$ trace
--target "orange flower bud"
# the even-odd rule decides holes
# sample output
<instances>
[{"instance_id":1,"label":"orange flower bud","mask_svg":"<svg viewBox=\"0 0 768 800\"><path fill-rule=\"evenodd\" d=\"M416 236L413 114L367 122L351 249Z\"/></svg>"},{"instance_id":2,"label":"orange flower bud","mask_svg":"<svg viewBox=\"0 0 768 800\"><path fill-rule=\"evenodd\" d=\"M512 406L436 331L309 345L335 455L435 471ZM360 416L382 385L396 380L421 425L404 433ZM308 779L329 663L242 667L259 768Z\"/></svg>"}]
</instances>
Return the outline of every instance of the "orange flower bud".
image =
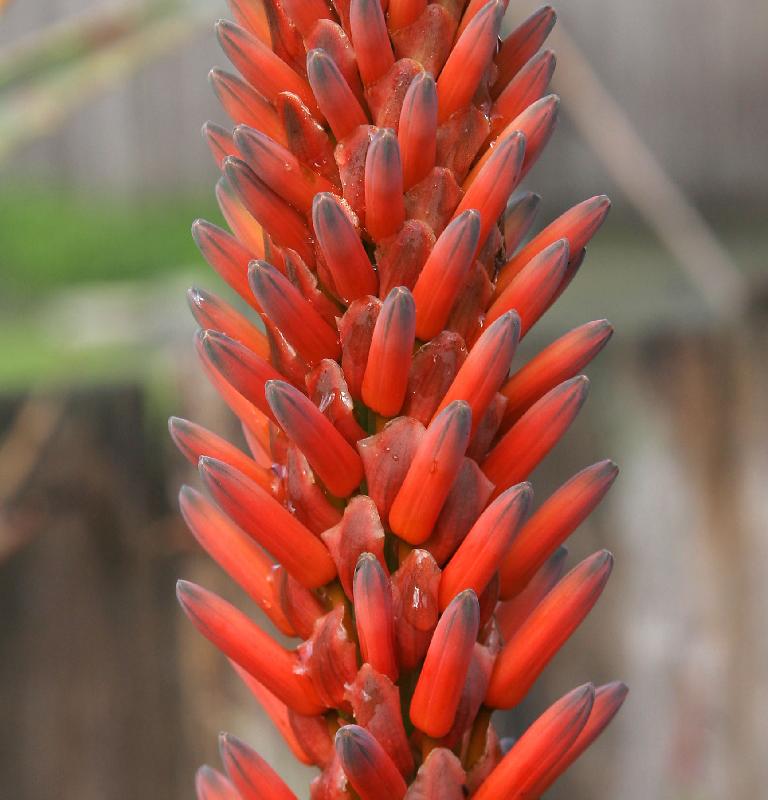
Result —
<instances>
[{"instance_id":1,"label":"orange flower bud","mask_svg":"<svg viewBox=\"0 0 768 800\"><path fill-rule=\"evenodd\" d=\"M581 471L552 494L522 527L507 551L500 568L502 598L511 597L523 590L527 584L551 555L589 515L603 498L613 483L618 473L618 468L612 461L604 460Z\"/></svg>"},{"instance_id":2,"label":"orange flower bud","mask_svg":"<svg viewBox=\"0 0 768 800\"><path fill-rule=\"evenodd\" d=\"M613 328L607 320L600 320L580 326L567 333L544 349L527 364L512 375L500 392L509 400L504 415L503 427L508 427L519 419L521 415L546 393L565 381L575 376L600 352L613 334Z\"/></svg>"},{"instance_id":3,"label":"orange flower bud","mask_svg":"<svg viewBox=\"0 0 768 800\"><path fill-rule=\"evenodd\" d=\"M377 277L356 230L347 213L335 197L328 193L320 193L315 197L312 213L313 224L318 243L331 273L338 294L347 303L367 295L375 295L378 287Z\"/></svg>"},{"instance_id":4,"label":"orange flower bud","mask_svg":"<svg viewBox=\"0 0 768 800\"><path fill-rule=\"evenodd\" d=\"M619 711L629 691L626 685L617 681L596 688L593 705L586 723L564 755L549 772L538 781L532 794L537 796L542 794L549 788L556 778L565 772L568 768L599 736Z\"/></svg>"},{"instance_id":5,"label":"orange flower bud","mask_svg":"<svg viewBox=\"0 0 768 800\"><path fill-rule=\"evenodd\" d=\"M454 597L440 618L429 646L410 705L410 719L417 728L433 738L438 738L447 734L453 724L461 695L461 690L467 675L479 626L479 606L476 594L471 590L467 590Z\"/></svg>"},{"instance_id":6,"label":"orange flower bud","mask_svg":"<svg viewBox=\"0 0 768 800\"><path fill-rule=\"evenodd\" d=\"M394 533L411 544L419 544L428 538L460 469L471 431L471 409L465 401L454 401L435 417L422 438L415 453L409 469L390 509L389 524Z\"/></svg>"},{"instance_id":7,"label":"orange flower bud","mask_svg":"<svg viewBox=\"0 0 768 800\"><path fill-rule=\"evenodd\" d=\"M234 124L245 124L258 129L280 143L285 145L285 134L279 118L271 104L248 84L239 77L215 67L209 74L210 83L219 101Z\"/></svg>"},{"instance_id":8,"label":"orange flower bud","mask_svg":"<svg viewBox=\"0 0 768 800\"><path fill-rule=\"evenodd\" d=\"M568 552L566 547L560 547L545 563L522 591L513 598L499 603L495 611L495 615L502 641L509 641L514 634L551 589L555 586L565 572L566 561Z\"/></svg>"},{"instance_id":9,"label":"orange flower bud","mask_svg":"<svg viewBox=\"0 0 768 800\"><path fill-rule=\"evenodd\" d=\"M475 209L479 211L481 224L478 242L478 253L486 241L489 234L496 224L520 178L525 152L525 137L520 133L513 133L498 143L483 166L478 172L473 183L466 191L454 213L454 218L467 209Z\"/></svg>"},{"instance_id":10,"label":"orange flower bud","mask_svg":"<svg viewBox=\"0 0 768 800\"><path fill-rule=\"evenodd\" d=\"M195 242L205 259L228 285L253 307L258 308L247 280L248 265L254 256L234 237L220 228L204 220L198 219L192 224L192 234Z\"/></svg>"},{"instance_id":11,"label":"orange flower bud","mask_svg":"<svg viewBox=\"0 0 768 800\"><path fill-rule=\"evenodd\" d=\"M375 670L393 681L397 681L398 671L395 653L394 636L394 622L390 582L385 570L376 556L371 553L362 553L358 559L354 575L354 590L353 597L356 623L362 658Z\"/></svg>"},{"instance_id":12,"label":"orange flower bud","mask_svg":"<svg viewBox=\"0 0 768 800\"><path fill-rule=\"evenodd\" d=\"M380 0L351 0L349 8L349 28L361 78L365 86L373 84L385 75L395 62Z\"/></svg>"},{"instance_id":13,"label":"orange flower bud","mask_svg":"<svg viewBox=\"0 0 768 800\"><path fill-rule=\"evenodd\" d=\"M361 482L363 475L362 463L358 454L333 425L308 398L288 383L279 381L268 381L265 389L267 400L276 418L291 440L302 450L313 469L332 494L341 497L349 495Z\"/></svg>"},{"instance_id":14,"label":"orange flower bud","mask_svg":"<svg viewBox=\"0 0 768 800\"><path fill-rule=\"evenodd\" d=\"M416 313L413 297L405 287L396 287L389 294L383 304L375 324L361 388L362 397L367 406L384 417L393 417L400 411L405 397L415 336Z\"/></svg>"},{"instance_id":15,"label":"orange flower bud","mask_svg":"<svg viewBox=\"0 0 768 800\"><path fill-rule=\"evenodd\" d=\"M260 131L244 125L238 125L234 131L234 141L242 157L260 179L287 202L302 212L310 212L314 195L322 191L333 191L333 185L310 167L300 162L289 149Z\"/></svg>"},{"instance_id":16,"label":"orange flower bud","mask_svg":"<svg viewBox=\"0 0 768 800\"><path fill-rule=\"evenodd\" d=\"M281 197L262 181L244 161L230 157L223 162L224 173L246 209L269 233L278 245L288 247L294 250L309 264L314 264L314 254L311 246L309 229L303 217Z\"/></svg>"},{"instance_id":17,"label":"orange flower bud","mask_svg":"<svg viewBox=\"0 0 768 800\"><path fill-rule=\"evenodd\" d=\"M374 134L367 151L365 165L365 226L372 239L377 242L394 235L399 231L405 220L405 210L403 192L403 173L397 137L391 129L381 129Z\"/></svg>"},{"instance_id":18,"label":"orange flower bud","mask_svg":"<svg viewBox=\"0 0 768 800\"><path fill-rule=\"evenodd\" d=\"M550 6L544 6L533 13L504 39L495 60L498 71L497 79L492 91L494 96L498 96L529 60L540 48L552 29L556 21L556 15L554 9Z\"/></svg>"},{"instance_id":19,"label":"orange flower bud","mask_svg":"<svg viewBox=\"0 0 768 800\"><path fill-rule=\"evenodd\" d=\"M198 800L241 800L240 796L232 783L222 774L209 766L205 765L197 771L195 783L196 792Z\"/></svg>"},{"instance_id":20,"label":"orange flower bud","mask_svg":"<svg viewBox=\"0 0 768 800\"><path fill-rule=\"evenodd\" d=\"M222 733L219 738L219 747L221 758L229 776L243 800L296 800L296 797L282 780L258 753L243 742L230 734Z\"/></svg>"},{"instance_id":21,"label":"orange flower bud","mask_svg":"<svg viewBox=\"0 0 768 800\"><path fill-rule=\"evenodd\" d=\"M367 124L368 118L342 72L328 53L321 49L313 49L307 53L307 73L309 82L320 106L336 139L343 139L358 126Z\"/></svg>"},{"instance_id":22,"label":"orange flower bud","mask_svg":"<svg viewBox=\"0 0 768 800\"><path fill-rule=\"evenodd\" d=\"M473 800L497 800L502 797L536 797L534 789L544 776L548 774L568 750L587 722L594 700L594 687L589 683L570 692L554 704L532 724L514 745L473 796Z\"/></svg>"},{"instance_id":23,"label":"orange flower bud","mask_svg":"<svg viewBox=\"0 0 768 800\"><path fill-rule=\"evenodd\" d=\"M437 413L455 400L464 400L469 404L472 414L472 432L476 431L487 409L509 372L511 362L519 339L521 322L516 311L509 311L494 320L476 342L437 409Z\"/></svg>"},{"instance_id":24,"label":"orange flower bud","mask_svg":"<svg viewBox=\"0 0 768 800\"><path fill-rule=\"evenodd\" d=\"M580 563L553 588L505 644L496 660L485 704L495 708L511 708L520 702L544 668L593 607L602 592L612 569L613 557L608 551L600 551Z\"/></svg>"},{"instance_id":25,"label":"orange flower bud","mask_svg":"<svg viewBox=\"0 0 768 800\"><path fill-rule=\"evenodd\" d=\"M471 588L477 595L481 595L497 570L502 559L509 550L521 524L528 512L533 496L531 485L524 483L512 487L501 494L480 516L442 572L439 600L441 609L445 609L451 601L462 589Z\"/></svg>"},{"instance_id":26,"label":"orange flower bud","mask_svg":"<svg viewBox=\"0 0 768 800\"><path fill-rule=\"evenodd\" d=\"M409 189L426 177L435 165L437 136L437 118L438 108L437 93L434 78L427 72L420 72L412 80L405 95L399 121L398 134L402 163L404 189ZM390 19L396 10L390 1Z\"/></svg>"},{"instance_id":27,"label":"orange flower bud","mask_svg":"<svg viewBox=\"0 0 768 800\"><path fill-rule=\"evenodd\" d=\"M309 678L298 670L298 660L295 654L287 651L238 610L215 594L187 581L179 581L177 585L177 597L184 611L200 632L231 659L255 677L288 706L308 715L319 713L324 709Z\"/></svg>"},{"instance_id":28,"label":"orange flower bud","mask_svg":"<svg viewBox=\"0 0 768 800\"><path fill-rule=\"evenodd\" d=\"M306 528L300 523L279 503L241 473L223 462L204 457L200 461L200 473L206 487L220 506L235 523L251 536L284 565L297 580L309 588L315 588L332 580L336 573L335 566L325 546Z\"/></svg>"},{"instance_id":29,"label":"orange flower bud","mask_svg":"<svg viewBox=\"0 0 768 800\"><path fill-rule=\"evenodd\" d=\"M457 297L464 286L478 246L480 231L480 213L470 208L455 218L441 234L423 266L413 291L416 308L416 333L420 339L427 340L437 336L444 328Z\"/></svg>"},{"instance_id":30,"label":"orange flower bud","mask_svg":"<svg viewBox=\"0 0 768 800\"><path fill-rule=\"evenodd\" d=\"M466 107L470 102L494 55L505 7L501 0L489 0L460 35L448 58L437 80L437 91L440 122L445 122L453 113Z\"/></svg>"},{"instance_id":31,"label":"orange flower bud","mask_svg":"<svg viewBox=\"0 0 768 800\"><path fill-rule=\"evenodd\" d=\"M258 702L285 740L295 757L304 764L311 765L313 762L300 744L291 726L291 718L296 712L290 711L287 706L254 677L234 662L229 662L238 676Z\"/></svg>"},{"instance_id":32,"label":"orange flower bud","mask_svg":"<svg viewBox=\"0 0 768 800\"><path fill-rule=\"evenodd\" d=\"M528 233L535 220L541 200L540 196L532 192L518 192L510 199L505 210L502 225L505 252L509 255L518 247Z\"/></svg>"},{"instance_id":33,"label":"orange flower bud","mask_svg":"<svg viewBox=\"0 0 768 800\"><path fill-rule=\"evenodd\" d=\"M262 358L267 359L269 355L269 344L263 332L241 314L212 293L196 288L190 288L187 293L188 303L194 317L200 328L214 330L222 333L239 342Z\"/></svg>"},{"instance_id":34,"label":"orange flower bud","mask_svg":"<svg viewBox=\"0 0 768 800\"><path fill-rule=\"evenodd\" d=\"M497 493L514 484L526 479L535 467L560 439L576 416L586 398L589 382L585 376L579 376L557 386L531 407L490 452L481 466L488 478L496 484Z\"/></svg>"},{"instance_id":35,"label":"orange flower bud","mask_svg":"<svg viewBox=\"0 0 768 800\"><path fill-rule=\"evenodd\" d=\"M406 792L406 784L395 764L381 745L368 731L357 725L344 725L336 734L335 747L344 771L349 781L361 800L402 800Z\"/></svg>"},{"instance_id":36,"label":"orange flower bud","mask_svg":"<svg viewBox=\"0 0 768 800\"><path fill-rule=\"evenodd\" d=\"M225 20L220 20L216 26L216 32L223 51L247 81L266 99L273 102L281 92L291 92L297 95L317 117L319 121L323 121L313 93L307 82L267 46L239 26Z\"/></svg>"},{"instance_id":37,"label":"orange flower bud","mask_svg":"<svg viewBox=\"0 0 768 800\"><path fill-rule=\"evenodd\" d=\"M586 200L570 209L551 223L521 249L502 267L496 287L495 297L499 296L533 257L560 239L568 239L571 258L575 258L586 245L602 224L610 208L610 202L606 196L602 195Z\"/></svg>"},{"instance_id":38,"label":"orange flower bud","mask_svg":"<svg viewBox=\"0 0 768 800\"><path fill-rule=\"evenodd\" d=\"M341 365L351 396L356 399L361 399L361 387L367 363L374 328L382 305L379 299L368 296L354 301L340 320L339 327L342 352Z\"/></svg>"},{"instance_id":39,"label":"orange flower bud","mask_svg":"<svg viewBox=\"0 0 768 800\"><path fill-rule=\"evenodd\" d=\"M520 315L520 338L522 338L547 309L556 293L565 275L569 257L568 241L562 238L536 255L521 271L491 306L487 315L488 322L492 322L513 308Z\"/></svg>"},{"instance_id":40,"label":"orange flower bud","mask_svg":"<svg viewBox=\"0 0 768 800\"><path fill-rule=\"evenodd\" d=\"M337 331L331 327L302 295L281 273L265 261L254 261L249 270L249 283L257 300L274 325L279 327L300 356L311 366L315 366L325 358L336 358L341 354Z\"/></svg>"}]
</instances>

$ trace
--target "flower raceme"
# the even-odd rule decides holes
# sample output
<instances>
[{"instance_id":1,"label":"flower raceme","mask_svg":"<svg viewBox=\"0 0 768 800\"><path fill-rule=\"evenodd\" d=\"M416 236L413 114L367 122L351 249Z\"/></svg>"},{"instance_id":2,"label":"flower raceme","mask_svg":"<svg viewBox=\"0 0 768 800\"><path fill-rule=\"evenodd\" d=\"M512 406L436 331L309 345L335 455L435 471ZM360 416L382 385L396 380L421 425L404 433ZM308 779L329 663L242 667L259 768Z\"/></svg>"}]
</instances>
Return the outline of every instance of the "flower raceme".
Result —
<instances>
[{"instance_id":1,"label":"flower raceme","mask_svg":"<svg viewBox=\"0 0 768 800\"><path fill-rule=\"evenodd\" d=\"M503 754L491 712L516 706L597 601L612 569L611 554L600 551L566 572L564 543L609 490L618 470L607 460L584 469L539 503L528 476L565 434L586 398L588 382L581 373L613 333L606 320L590 322L561 336L520 368L513 361L518 344L573 279L610 205L604 196L582 201L531 236L540 198L519 187L553 133L560 101L546 92L556 61L542 46L556 18L550 7L541 8L500 41L506 1L484 0L229 0L234 21L217 24L219 42L241 77L215 68L210 81L234 128L207 123L203 131L221 174L215 193L230 231L197 220L192 233L205 259L250 309L244 313L206 290L189 290L190 308L200 327L195 346L207 375L242 425L246 450L187 420L171 419L171 435L185 457L198 466L205 494L186 486L179 497L183 516L196 539L292 645L283 645L239 610L204 588L181 580L178 599L192 622L229 660L299 760L320 770L309 791L313 800L443 800L539 797L608 725L627 693L622 683L577 687L554 704ZM295 794L250 746L225 733L219 742L224 773L203 766L195 783L200 800L286 800Z\"/></svg>"}]
</instances>

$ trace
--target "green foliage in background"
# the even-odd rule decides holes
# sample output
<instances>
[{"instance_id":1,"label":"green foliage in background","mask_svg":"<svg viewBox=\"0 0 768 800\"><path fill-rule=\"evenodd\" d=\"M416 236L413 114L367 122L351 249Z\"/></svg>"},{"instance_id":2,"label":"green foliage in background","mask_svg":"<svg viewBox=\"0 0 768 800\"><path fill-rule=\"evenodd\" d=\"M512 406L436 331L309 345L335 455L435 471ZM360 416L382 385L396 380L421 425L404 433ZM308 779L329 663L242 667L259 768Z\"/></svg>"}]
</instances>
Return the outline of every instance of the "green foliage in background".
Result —
<instances>
[{"instance_id":1,"label":"green foliage in background","mask_svg":"<svg viewBox=\"0 0 768 800\"><path fill-rule=\"evenodd\" d=\"M46 294L77 283L123 281L157 277L198 262L200 257L189 233L191 221L200 215L219 218L211 197L155 196L134 202L107 197L79 195L69 191L39 187L25 188L5 186L0 192L0 261L2 265L3 291L0 297L0 308L17 307Z\"/></svg>"}]
</instances>

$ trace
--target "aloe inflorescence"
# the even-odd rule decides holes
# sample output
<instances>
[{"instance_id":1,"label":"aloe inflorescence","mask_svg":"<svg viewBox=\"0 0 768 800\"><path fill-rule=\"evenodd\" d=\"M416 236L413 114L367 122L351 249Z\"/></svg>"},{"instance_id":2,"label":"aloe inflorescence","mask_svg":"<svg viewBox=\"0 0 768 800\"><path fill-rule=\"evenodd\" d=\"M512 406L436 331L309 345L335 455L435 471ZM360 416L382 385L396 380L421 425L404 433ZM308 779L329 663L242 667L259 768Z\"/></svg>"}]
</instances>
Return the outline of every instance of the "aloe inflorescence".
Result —
<instances>
[{"instance_id":1,"label":"aloe inflorescence","mask_svg":"<svg viewBox=\"0 0 768 800\"><path fill-rule=\"evenodd\" d=\"M588 380L579 373L609 340L613 328L603 319L569 331L519 368L512 362L518 343L573 279L610 205L604 196L583 201L530 237L540 198L518 187L552 134L560 101L546 92L556 59L541 47L555 20L551 7L542 8L499 41L506 2L388 0L229 0L235 22L218 22L219 43L242 77L215 69L210 80L235 130L208 123L203 130L221 173L216 196L231 232L198 220L193 236L207 261L252 310L245 315L205 290L190 290L190 305L201 330L195 342L204 370L242 425L247 452L190 421L171 419L171 432L180 449L199 468L206 494L183 487L181 512L198 542L248 594L281 634L302 641L288 649L230 604L204 588L181 580L177 597L195 626L227 656L300 761L320 770L309 791L312 800L442 800L538 797L603 730L626 697L625 685L581 686L554 703L509 748L500 746L491 712L515 707L598 599L612 569L612 556L602 550L566 571L564 541L599 503L617 475L615 464L605 460L582 470L538 505L527 477L565 433L587 396ZM199 798L294 798L284 782L254 750L231 735L221 735L222 772L203 766L196 781Z\"/></svg>"}]
</instances>

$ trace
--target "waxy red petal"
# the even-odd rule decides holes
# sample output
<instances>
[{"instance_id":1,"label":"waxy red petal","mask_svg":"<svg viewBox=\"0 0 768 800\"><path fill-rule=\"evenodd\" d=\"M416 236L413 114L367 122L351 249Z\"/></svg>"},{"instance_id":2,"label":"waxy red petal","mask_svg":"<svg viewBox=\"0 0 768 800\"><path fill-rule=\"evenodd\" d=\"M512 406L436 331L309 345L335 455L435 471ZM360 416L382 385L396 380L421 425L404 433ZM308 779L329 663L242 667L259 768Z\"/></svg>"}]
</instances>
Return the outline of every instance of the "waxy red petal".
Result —
<instances>
[{"instance_id":1,"label":"waxy red petal","mask_svg":"<svg viewBox=\"0 0 768 800\"><path fill-rule=\"evenodd\" d=\"M203 481L219 506L247 533L255 539L268 551L299 581L308 588L316 588L332 580L336 573L336 568L325 546L278 502L242 474L225 463L204 457L200 462L200 470Z\"/></svg>"},{"instance_id":2,"label":"waxy red petal","mask_svg":"<svg viewBox=\"0 0 768 800\"><path fill-rule=\"evenodd\" d=\"M440 618L429 646L410 705L410 719L417 728L433 738L445 737L453 724L472 655L479 628L479 607L477 597L473 591L467 590L454 597Z\"/></svg>"},{"instance_id":3,"label":"waxy red petal","mask_svg":"<svg viewBox=\"0 0 768 800\"><path fill-rule=\"evenodd\" d=\"M329 707L348 711L349 707L345 700L345 690L347 685L353 681L357 672L357 663L356 648L349 635L344 621L345 609L343 605L338 605L316 623L312 636L297 649L302 667L311 680L321 701Z\"/></svg>"},{"instance_id":4,"label":"waxy red petal","mask_svg":"<svg viewBox=\"0 0 768 800\"><path fill-rule=\"evenodd\" d=\"M608 551L600 551L581 562L550 591L505 644L497 658L486 698L486 704L495 708L512 708L521 701L544 668L591 610L602 592L612 569L613 557Z\"/></svg>"},{"instance_id":5,"label":"waxy red petal","mask_svg":"<svg viewBox=\"0 0 768 800\"><path fill-rule=\"evenodd\" d=\"M306 39L310 35L319 21L333 19L332 12L324 0L280 0L286 13L301 34Z\"/></svg>"},{"instance_id":6,"label":"waxy red petal","mask_svg":"<svg viewBox=\"0 0 768 800\"><path fill-rule=\"evenodd\" d=\"M413 670L424 657L438 619L438 592L440 580L440 570L431 554L425 550L417 549L410 552L392 578L398 657L399 663L404 670Z\"/></svg>"},{"instance_id":7,"label":"waxy red petal","mask_svg":"<svg viewBox=\"0 0 768 800\"><path fill-rule=\"evenodd\" d=\"M406 784L393 761L376 739L365 729L357 725L346 725L337 731L335 743L336 750L345 773L361 800L402 800L406 792Z\"/></svg>"},{"instance_id":8,"label":"waxy red petal","mask_svg":"<svg viewBox=\"0 0 768 800\"><path fill-rule=\"evenodd\" d=\"M360 670L354 683L348 687L347 698L352 706L355 720L375 737L389 755L403 776L407 777L413 772L414 764L410 746L406 735L401 712L400 693L397 686L386 676L377 672L369 663L364 663Z\"/></svg>"},{"instance_id":9,"label":"waxy red petal","mask_svg":"<svg viewBox=\"0 0 768 800\"><path fill-rule=\"evenodd\" d=\"M382 519L388 519L390 509L395 497L401 486L425 429L419 422L409 417L400 417L388 422L380 432L359 442L357 446L363 462L368 495L373 499Z\"/></svg>"},{"instance_id":10,"label":"waxy red petal","mask_svg":"<svg viewBox=\"0 0 768 800\"><path fill-rule=\"evenodd\" d=\"M323 533L322 538L336 564L343 589L349 598L353 598L353 580L359 557L366 552L375 556L386 571L384 548L385 534L375 504L369 496L359 495L352 498L344 510L342 518L336 525Z\"/></svg>"},{"instance_id":11,"label":"waxy red petal","mask_svg":"<svg viewBox=\"0 0 768 800\"><path fill-rule=\"evenodd\" d=\"M411 544L419 544L427 540L461 467L471 431L471 409L465 401L454 401L435 417L427 429L419 444L409 469L390 510L389 525L394 533Z\"/></svg>"},{"instance_id":12,"label":"waxy red petal","mask_svg":"<svg viewBox=\"0 0 768 800\"><path fill-rule=\"evenodd\" d=\"M361 399L361 389L374 329L382 305L378 297L361 297L352 303L339 322L339 328L342 353L341 361L342 369L352 398Z\"/></svg>"},{"instance_id":13,"label":"waxy red petal","mask_svg":"<svg viewBox=\"0 0 768 800\"><path fill-rule=\"evenodd\" d=\"M309 679L299 672L299 663L295 654L284 649L254 623L234 607L216 595L195 584L180 580L177 585L177 595L182 608L201 633L232 660L255 677L288 706L308 715L320 713L323 707Z\"/></svg>"},{"instance_id":14,"label":"waxy red petal","mask_svg":"<svg viewBox=\"0 0 768 800\"><path fill-rule=\"evenodd\" d=\"M405 800L465 800L464 784L466 776L459 759L448 748L435 748L429 754L419 769L416 777L406 793Z\"/></svg>"},{"instance_id":15,"label":"waxy red petal","mask_svg":"<svg viewBox=\"0 0 768 800\"><path fill-rule=\"evenodd\" d=\"M263 258L267 250L267 237L262 227L245 207L226 176L222 176L216 185L216 197L221 211L230 229L249 252L251 258Z\"/></svg>"},{"instance_id":16,"label":"waxy red petal","mask_svg":"<svg viewBox=\"0 0 768 800\"><path fill-rule=\"evenodd\" d=\"M334 425L349 443L353 445L366 436L366 432L360 427L354 416L354 406L344 374L339 364L335 361L324 359L306 378L307 389L312 400L322 412Z\"/></svg>"},{"instance_id":17,"label":"waxy red petal","mask_svg":"<svg viewBox=\"0 0 768 800\"><path fill-rule=\"evenodd\" d=\"M291 732L293 736L307 755L308 762L324 768L330 766L335 756L333 745L333 734L335 730L332 722L323 716L304 716L289 710L288 715Z\"/></svg>"},{"instance_id":18,"label":"waxy red petal","mask_svg":"<svg viewBox=\"0 0 768 800\"><path fill-rule=\"evenodd\" d=\"M231 132L225 128L209 121L204 124L202 130L203 136L209 148L217 166L221 167L223 161L226 157L239 155L239 151L233 140Z\"/></svg>"}]
</instances>

